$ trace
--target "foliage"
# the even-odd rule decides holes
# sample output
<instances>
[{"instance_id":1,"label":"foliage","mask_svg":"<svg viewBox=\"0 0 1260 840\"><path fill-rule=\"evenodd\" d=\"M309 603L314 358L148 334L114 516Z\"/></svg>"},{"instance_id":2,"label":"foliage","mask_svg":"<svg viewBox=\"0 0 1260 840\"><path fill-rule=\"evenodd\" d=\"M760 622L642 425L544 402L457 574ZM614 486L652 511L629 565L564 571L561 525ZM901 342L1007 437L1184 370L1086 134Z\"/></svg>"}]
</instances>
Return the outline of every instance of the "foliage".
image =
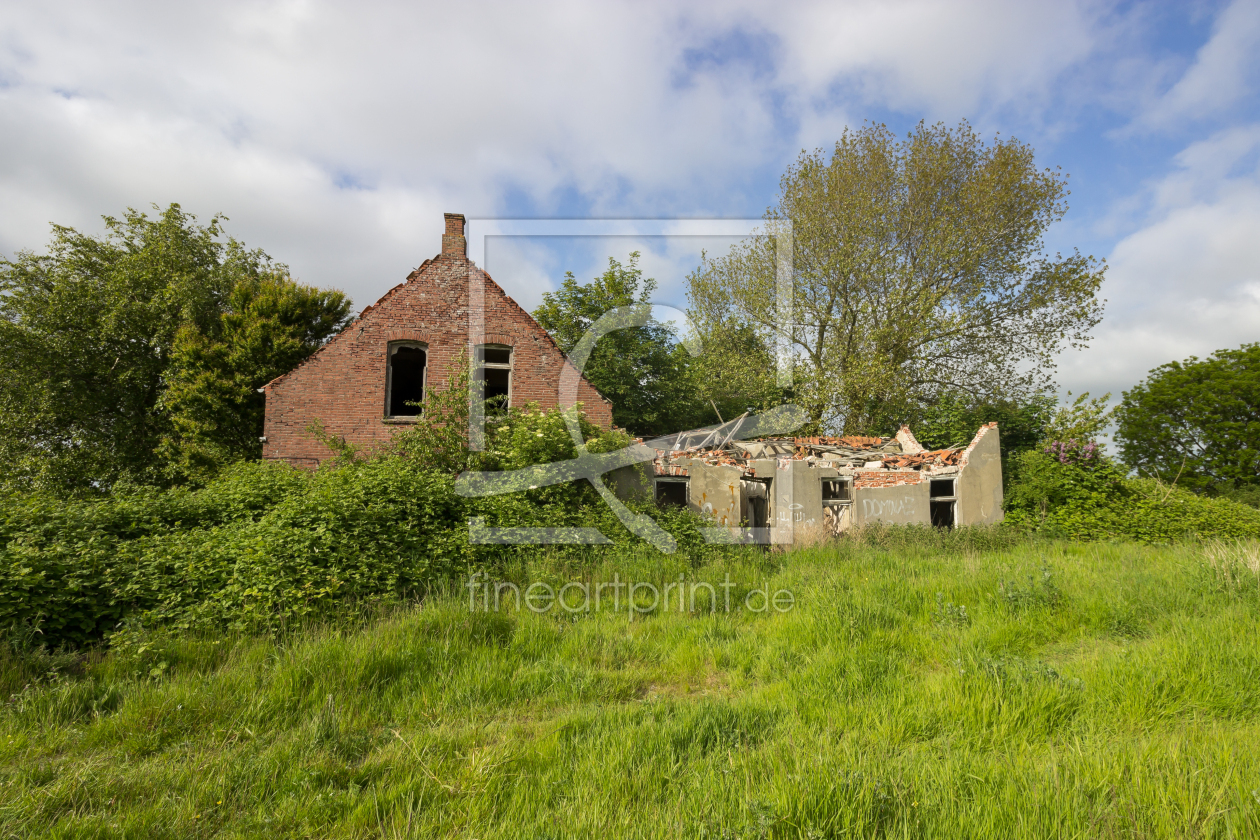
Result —
<instances>
[{"instance_id":1,"label":"foliage","mask_svg":"<svg viewBox=\"0 0 1260 840\"><path fill-rule=\"evenodd\" d=\"M187 628L201 626L264 629L311 617L330 615L349 600L414 597L431 584L463 568L469 559L459 530L450 527L463 513L448 477L394 460L379 459L314 473L302 486L253 520L230 522L210 528L171 531L142 538L119 547L119 557L106 578L114 601L128 614L150 624Z\"/></svg>"},{"instance_id":2,"label":"foliage","mask_svg":"<svg viewBox=\"0 0 1260 840\"><path fill-rule=\"evenodd\" d=\"M1049 444L1046 451L1030 450L1018 455L1018 480L1006 490L1006 524L1079 540L1126 538L1152 543L1163 543L1190 538L1260 538L1260 510L1229 500L1206 498L1150 479L1127 479L1125 471L1088 444L1060 443Z\"/></svg>"},{"instance_id":3,"label":"foliage","mask_svg":"<svg viewBox=\"0 0 1260 840\"><path fill-rule=\"evenodd\" d=\"M282 280L287 269L230 238L223 242L222 216L203 226L174 203L153 218L131 209L120 219L105 216L106 234L98 238L55 224L48 255L25 252L0 263L0 375L6 383L0 395L0 482L8 486L66 495L100 492L117 483L164 484L173 478L169 463L155 455L164 440L178 452L183 442L231 453L245 435L223 416L244 379L262 375L297 352L285 342L298 335L305 346L332 327L323 320L342 306L332 295L323 299L330 307L310 314L317 319L306 334L294 327L291 303L302 295ZM269 290L289 289L289 304L277 298L268 313ZM172 381L177 384L169 405L163 400ZM246 299L252 295L258 307L251 314ZM274 356L266 349L268 340L277 340ZM250 344L263 355L247 359ZM245 365L243 372L227 369L229 363ZM186 451L188 464L191 470L198 459ZM204 336L210 344L199 345L192 337Z\"/></svg>"},{"instance_id":4,"label":"foliage","mask_svg":"<svg viewBox=\"0 0 1260 840\"><path fill-rule=\"evenodd\" d=\"M793 591L796 605L788 612L736 610L715 615L659 610L630 619L624 611L537 615L506 603L501 612L471 611L466 588L356 623L298 627L274 638L235 633L136 633L127 645L73 657L39 650L20 637L0 647L0 829L12 837L441 837L936 838L1215 838L1260 836L1260 680L1260 591L1255 574L1232 558L1205 558L1197 548L1022 541L960 554L948 531L935 546L922 543L876 547L845 543L781 554L748 550L700 564L623 550L579 569L585 581L688 581ZM538 556L512 580L556 583L576 576L568 559Z\"/></svg>"},{"instance_id":5,"label":"foliage","mask_svg":"<svg viewBox=\"0 0 1260 840\"><path fill-rule=\"evenodd\" d=\"M585 481L481 499L465 499L453 493L454 474L463 469L511 469L575 457L576 448L560 412L519 407L488 425L486 451L468 453L459 437L443 437L452 413L467 407L467 392L455 386L431 392L425 422L400 435L394 449L369 458L351 453L318 471L308 472L273 463L237 462L199 490L142 488L93 499L65 501L46 495L9 493L0 502L0 627L29 628L50 645L88 643L129 624L182 629L235 627L267 630L336 614L355 603L393 602L418 597L469 569L497 569L544 551L581 562L622 547L640 545ZM476 515L492 526L597 527L614 542L612 547L469 545L467 522ZM650 513L676 538L683 556L700 557L718 551L705 545L693 515L644 503L631 508ZM628 444L627 435L599 428L581 419L589 451L610 451Z\"/></svg>"},{"instance_id":6,"label":"foliage","mask_svg":"<svg viewBox=\"0 0 1260 840\"><path fill-rule=\"evenodd\" d=\"M221 245L219 216L203 228L174 204L154 220L132 209L121 219L106 217L106 235L100 239L55 224L48 255L22 254L0 265L0 373L6 381L0 415L0 465L10 479L54 490L84 489L112 483L125 476L141 483L162 479L152 454L169 423L157 407L176 332L187 322L207 329L216 318L222 302L239 277L260 270L265 258L236 244Z\"/></svg>"},{"instance_id":7,"label":"foliage","mask_svg":"<svg viewBox=\"0 0 1260 840\"><path fill-rule=\"evenodd\" d=\"M1043 452L1056 460L1061 464L1074 464L1087 467L1091 466L1103 456L1099 446L1093 442L1082 442L1075 439L1064 441L1055 441L1046 445Z\"/></svg>"},{"instance_id":8,"label":"foliage","mask_svg":"<svg viewBox=\"0 0 1260 840\"><path fill-rule=\"evenodd\" d=\"M1051 416L1044 429L1042 442L1061 441L1078 441L1082 444L1093 444L1101 455L1103 448L1098 440L1115 419L1115 412L1107 406L1111 396L1110 393L1091 399L1089 393L1085 392L1078 396L1071 404L1059 406ZM1066 396L1072 397L1070 390Z\"/></svg>"},{"instance_id":9,"label":"foliage","mask_svg":"<svg viewBox=\"0 0 1260 840\"><path fill-rule=\"evenodd\" d=\"M342 292L316 289L293 282L284 271L274 270L270 273L242 278L230 292L217 322L206 332L193 323L185 323L176 334L161 407L171 416L171 428L158 449L178 476L204 481L235 461L260 458L265 404L259 387L294 368L344 327L348 320L350 301Z\"/></svg>"},{"instance_id":10,"label":"foliage","mask_svg":"<svg viewBox=\"0 0 1260 840\"><path fill-rule=\"evenodd\" d=\"M948 393L925 408L921 417L912 428L916 438L929 449L951 448L968 445L982 425L992 422L998 423L1004 486L1009 487L1015 479L1016 454L1038 447L1043 443L1054 409L1054 399L1046 395L1036 395L1025 401L1002 400L979 403L960 393ZM892 435L896 430L886 426L880 430L883 435Z\"/></svg>"},{"instance_id":11,"label":"foliage","mask_svg":"<svg viewBox=\"0 0 1260 840\"><path fill-rule=\"evenodd\" d=\"M1260 484L1254 484L1238 488L1226 488L1217 490L1217 495L1222 498L1226 498L1256 508L1260 508Z\"/></svg>"},{"instance_id":12,"label":"foliage","mask_svg":"<svg viewBox=\"0 0 1260 840\"><path fill-rule=\"evenodd\" d=\"M1123 462L1140 474L1202 491L1229 493L1260 484L1260 342L1220 351L1203 360L1192 356L1183 362L1170 362L1151 371L1146 380L1123 394L1116 434Z\"/></svg>"},{"instance_id":13,"label":"foliage","mask_svg":"<svg viewBox=\"0 0 1260 840\"><path fill-rule=\"evenodd\" d=\"M615 331L599 339L582 372L601 394L613 402L613 422L638 434L651 437L690 428L686 424L696 412L697 404L688 373L691 358L671 328L651 318L646 324ZM570 271L558 291L543 294L543 301L532 315L567 355L572 352L587 332L605 313L617 307L648 306L657 281L643 277L638 265L639 252L632 252L626 266L610 257L608 270L588 284L579 284Z\"/></svg>"},{"instance_id":14,"label":"foliage","mask_svg":"<svg viewBox=\"0 0 1260 840\"><path fill-rule=\"evenodd\" d=\"M828 161L823 152L804 153L782 178L779 200L765 215L765 234L787 233L790 222L793 272L791 328L779 325L777 236L751 237L720 259L706 260L689 278L690 315L708 349L736 324L754 329L765 348L788 342L797 355L794 401L807 408L816 427L864 433L890 414L906 422L947 393L964 392L976 401L1027 400L1047 388L1055 357L1063 346L1080 346L1101 317L1102 303L1096 296L1105 268L1091 257L1043 254L1043 234L1066 213L1066 178L1055 171L1036 169L1032 148L1014 139L984 143L965 122L954 129L922 124L902 141L881 124L843 133Z\"/></svg>"},{"instance_id":15,"label":"foliage","mask_svg":"<svg viewBox=\"0 0 1260 840\"><path fill-rule=\"evenodd\" d=\"M301 472L273 464L247 463L229 469L207 490L194 493L182 488L121 490L104 499L64 500L45 494L6 493L0 500L0 626L18 626L37 631L47 644L80 643L102 636L131 610L119 597L120 570L133 561L126 557L129 547L144 541L173 540L189 532L212 532L217 528L251 521L303 487L307 477Z\"/></svg>"},{"instance_id":16,"label":"foliage","mask_svg":"<svg viewBox=\"0 0 1260 840\"><path fill-rule=\"evenodd\" d=\"M773 374L777 369L777 361L771 349L751 326L727 322L710 326L701 334L693 337L702 350L690 363L690 386L701 407L691 422L694 427L708 426L717 420L729 421L744 413L761 411L791 401L791 389L780 389ZM706 414L707 406L715 410Z\"/></svg>"}]
</instances>

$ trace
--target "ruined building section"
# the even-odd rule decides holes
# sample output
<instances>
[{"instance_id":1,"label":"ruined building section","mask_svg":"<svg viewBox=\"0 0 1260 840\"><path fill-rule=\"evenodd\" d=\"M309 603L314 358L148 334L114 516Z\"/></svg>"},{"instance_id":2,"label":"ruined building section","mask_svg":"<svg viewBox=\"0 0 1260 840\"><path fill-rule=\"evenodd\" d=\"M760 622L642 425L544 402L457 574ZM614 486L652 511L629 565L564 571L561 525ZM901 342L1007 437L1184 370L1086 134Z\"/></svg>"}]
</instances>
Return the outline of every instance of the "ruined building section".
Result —
<instances>
[{"instance_id":1,"label":"ruined building section","mask_svg":"<svg viewBox=\"0 0 1260 840\"><path fill-rule=\"evenodd\" d=\"M653 465L653 492L658 502L686 505L722 528L752 528L756 541L781 544L806 542L872 523L917 524L948 528L1001 522L1002 482L998 425L991 423L981 428L967 447L928 451L905 426L894 437L806 437L723 442L720 446L693 445L681 438L672 450L659 450Z\"/></svg>"},{"instance_id":2,"label":"ruined building section","mask_svg":"<svg viewBox=\"0 0 1260 840\"><path fill-rule=\"evenodd\" d=\"M329 434L369 451L387 441L399 429L418 421L425 392L445 386L453 365L473 355L477 361L477 381L487 398L504 407L536 403L545 410L558 406L562 376L576 381L576 396L590 420L604 426L611 425L611 404L576 373L552 338L480 268L467 258L464 215L446 214L441 253L423 264L366 310L351 325L297 368L267 384L263 458L312 467L333 454L307 430L316 422ZM484 328L474 347L469 344L469 292L479 287L484 293Z\"/></svg>"}]
</instances>

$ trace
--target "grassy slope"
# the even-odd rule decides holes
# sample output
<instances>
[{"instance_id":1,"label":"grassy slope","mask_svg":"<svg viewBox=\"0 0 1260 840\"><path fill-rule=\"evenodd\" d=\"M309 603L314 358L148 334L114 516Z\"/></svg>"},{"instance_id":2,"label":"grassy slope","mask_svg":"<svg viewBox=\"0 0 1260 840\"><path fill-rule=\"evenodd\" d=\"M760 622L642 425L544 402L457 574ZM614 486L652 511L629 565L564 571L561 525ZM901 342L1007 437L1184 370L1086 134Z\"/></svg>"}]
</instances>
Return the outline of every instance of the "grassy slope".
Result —
<instances>
[{"instance_id":1,"label":"grassy slope","mask_svg":"<svg viewBox=\"0 0 1260 840\"><path fill-rule=\"evenodd\" d=\"M1193 549L1035 543L996 553L817 548L778 557L778 571L750 564L730 567L734 578L794 590L799 605L787 614L688 617L669 612L628 623L625 613L577 618L474 614L457 598L382 619L356 631L310 630L280 642L234 638L187 640L92 660L78 673L22 688L47 661L11 656L0 673L13 697L0 715L0 836L185 837L872 836L1259 836L1260 826L1260 595L1252 579L1230 592L1219 588ZM622 579L674 579L681 570L647 557L618 565ZM709 568L688 575L718 578L725 569Z\"/></svg>"}]
</instances>

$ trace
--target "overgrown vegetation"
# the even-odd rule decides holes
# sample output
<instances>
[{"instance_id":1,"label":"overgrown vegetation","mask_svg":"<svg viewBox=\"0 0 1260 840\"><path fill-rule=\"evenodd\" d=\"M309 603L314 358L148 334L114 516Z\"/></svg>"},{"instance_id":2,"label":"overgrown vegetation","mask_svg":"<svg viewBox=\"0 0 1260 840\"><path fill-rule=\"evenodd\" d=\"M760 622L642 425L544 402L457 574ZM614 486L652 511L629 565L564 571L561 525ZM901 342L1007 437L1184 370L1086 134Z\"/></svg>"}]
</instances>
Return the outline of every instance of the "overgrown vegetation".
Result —
<instances>
[{"instance_id":1,"label":"overgrown vegetation","mask_svg":"<svg viewBox=\"0 0 1260 840\"><path fill-rule=\"evenodd\" d=\"M577 449L560 412L521 408L490 418L484 451L470 451L465 440L468 400L467 370L456 361L445 387L427 392L424 419L397 435L391 447L368 458L341 441L324 438L340 455L316 473L253 461L230 466L200 489L120 487L106 497L66 500L51 494L11 493L0 498L0 627L35 633L47 647L125 640L140 628L203 632L217 628L269 633L305 621L329 619L376 605L421 600L473 571L499 572L546 555L584 566L646 547L621 524L586 481L540 487L521 493L470 499L454 493L454 476L465 470L507 470L574 458ZM1151 543L1194 538L1260 537L1260 511L1126 477L1093 446L1058 443L1017 455L1008 494L1007 533L1030 530L1084 540L1128 538ZM614 541L610 547L478 545L469 542L469 518L478 516L486 526L596 527ZM696 516L684 510L641 503L630 507L650 514L676 538L683 561L695 564L733 550L703 543ZM1085 398L1049 419L1047 428L1090 435L1102 421ZM627 444L627 436L578 421L589 452L611 451ZM884 539L873 531L847 540Z\"/></svg>"},{"instance_id":2,"label":"overgrown vegetation","mask_svg":"<svg viewBox=\"0 0 1260 840\"><path fill-rule=\"evenodd\" d=\"M70 496L100 494L116 484L162 486L204 478L229 462L259 457L263 401L255 389L286 371L336 333L346 322L350 301L339 292L314 289L292 281L286 267L224 235L221 216L203 226L174 203L153 218L131 209L121 218L105 217L106 235L97 237L55 224L47 254L22 252L0 266L0 488Z\"/></svg>"},{"instance_id":3,"label":"overgrown vegetation","mask_svg":"<svg viewBox=\"0 0 1260 840\"><path fill-rule=\"evenodd\" d=\"M1260 492L1260 344L1255 343L1218 351L1205 360L1192 357L1182 362L1172 361L1151 371L1146 380L1125 393L1119 410L1117 435L1124 463L1139 474L1214 495L1231 496L1255 505Z\"/></svg>"},{"instance_id":4,"label":"overgrown vegetation","mask_svg":"<svg viewBox=\"0 0 1260 840\"><path fill-rule=\"evenodd\" d=\"M31 646L31 636L11 638L0 654L0 835L27 837L621 837L1245 837L1260 834L1260 682L1260 582L1254 567L1255 543L1171 548L1030 541L1011 531L865 531L863 540L774 555L750 550L704 562L628 552L601 558L537 556L503 574L513 580L719 581L729 575L740 596L762 586L796 594L790 611L599 613L470 612L465 590L349 625L292 627L273 637L236 633L143 633L108 654L56 654Z\"/></svg>"},{"instance_id":5,"label":"overgrown vegetation","mask_svg":"<svg viewBox=\"0 0 1260 840\"><path fill-rule=\"evenodd\" d=\"M469 544L468 520L476 515L488 526L596 526L615 543L610 548L564 547L548 549L553 556L595 557L639 544L585 481L478 499L461 498L453 490L454 475L464 469L510 469L575 457L576 448L560 412L517 408L489 423L486 451L470 453L462 436L467 407L467 381L453 374L446 389L433 389L427 396L425 420L396 438L393 448L366 459L345 448L337 462L313 473L274 463L242 463L229 468L201 489L120 488L108 497L67 501L50 495L12 493L0 498L0 627L28 628L49 646L85 644L131 627L268 631L296 622L333 616L353 605L414 600L474 569L492 571L537 555L544 547ZM703 544L694 515L678 509L658 510L649 503L652 515L675 536L682 556L695 560L725 550ZM589 451L600 452L626 445L627 437L580 420Z\"/></svg>"},{"instance_id":6,"label":"overgrown vegetation","mask_svg":"<svg viewBox=\"0 0 1260 840\"><path fill-rule=\"evenodd\" d=\"M1066 441L1047 445L1044 450L1030 450L1017 456L1018 480L1007 490L1005 527L1027 528L1078 540L1126 538L1155 544L1194 538L1260 538L1260 510L1231 500L1207 497L1152 479L1134 479L1091 444Z\"/></svg>"}]
</instances>

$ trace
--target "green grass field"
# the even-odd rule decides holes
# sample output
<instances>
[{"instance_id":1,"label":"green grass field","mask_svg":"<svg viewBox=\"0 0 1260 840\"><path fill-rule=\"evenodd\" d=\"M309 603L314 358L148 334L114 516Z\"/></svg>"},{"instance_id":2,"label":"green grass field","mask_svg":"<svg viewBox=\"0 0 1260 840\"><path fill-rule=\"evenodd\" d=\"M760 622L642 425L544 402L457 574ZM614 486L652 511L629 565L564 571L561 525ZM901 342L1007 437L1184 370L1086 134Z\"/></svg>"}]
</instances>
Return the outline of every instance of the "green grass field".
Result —
<instances>
[{"instance_id":1,"label":"green grass field","mask_svg":"<svg viewBox=\"0 0 1260 840\"><path fill-rule=\"evenodd\" d=\"M606 608L597 614L470 611L465 590L350 626L296 629L277 639L236 636L167 639L134 635L110 654L43 654L18 638L2 654L0 688L8 699L0 718L0 837L716 837L1260 837L1260 582L1241 549L1207 558L1202 548L1029 542L984 551L960 538L880 547L850 543L778 554L749 553L720 565L691 570L659 555L632 556L597 569L550 567L513 572L547 580L719 581L729 573L736 605L763 580L796 596L792 610L690 615L667 609L636 617Z\"/></svg>"}]
</instances>

